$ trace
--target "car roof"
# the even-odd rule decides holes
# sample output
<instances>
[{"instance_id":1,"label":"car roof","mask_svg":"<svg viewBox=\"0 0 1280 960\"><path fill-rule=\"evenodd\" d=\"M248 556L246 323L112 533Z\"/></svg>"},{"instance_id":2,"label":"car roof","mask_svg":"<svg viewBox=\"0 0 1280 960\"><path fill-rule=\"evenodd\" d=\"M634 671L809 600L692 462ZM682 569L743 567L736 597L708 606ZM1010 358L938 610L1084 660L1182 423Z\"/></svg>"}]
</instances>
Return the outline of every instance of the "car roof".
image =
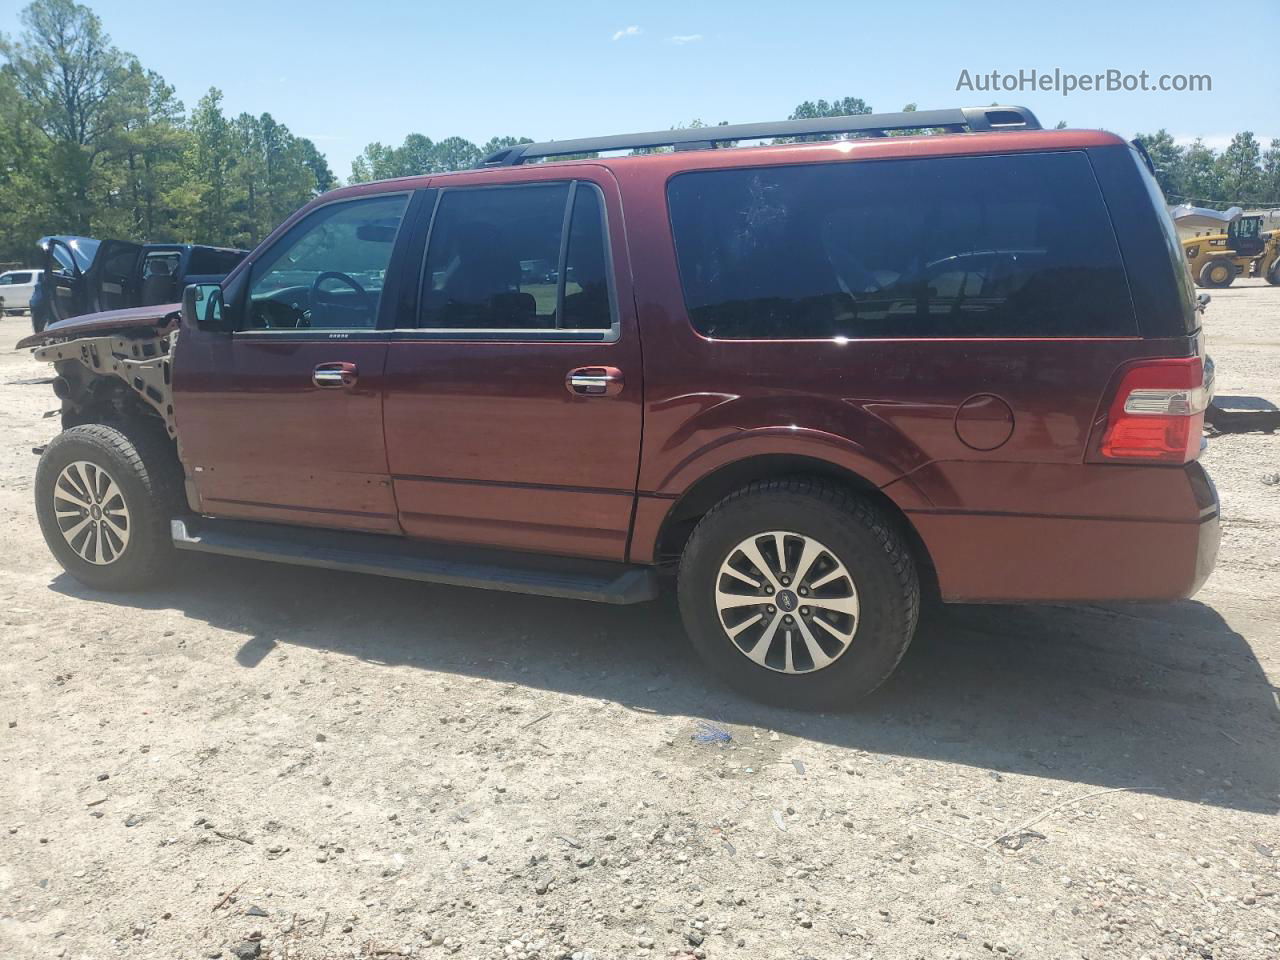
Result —
<instances>
[{"instance_id":1,"label":"car roof","mask_svg":"<svg viewBox=\"0 0 1280 960\"><path fill-rule=\"evenodd\" d=\"M631 176L656 176L664 179L690 170L936 156L956 156L1068 150L1127 144L1123 138L1107 131L1062 129L879 137L761 145L637 155L595 157L504 166L494 166L397 178L342 187L317 199L323 202L354 196L424 188L428 186L461 186L469 181L499 183L530 179L529 172L563 168L571 178L573 169L588 166L604 167Z\"/></svg>"}]
</instances>

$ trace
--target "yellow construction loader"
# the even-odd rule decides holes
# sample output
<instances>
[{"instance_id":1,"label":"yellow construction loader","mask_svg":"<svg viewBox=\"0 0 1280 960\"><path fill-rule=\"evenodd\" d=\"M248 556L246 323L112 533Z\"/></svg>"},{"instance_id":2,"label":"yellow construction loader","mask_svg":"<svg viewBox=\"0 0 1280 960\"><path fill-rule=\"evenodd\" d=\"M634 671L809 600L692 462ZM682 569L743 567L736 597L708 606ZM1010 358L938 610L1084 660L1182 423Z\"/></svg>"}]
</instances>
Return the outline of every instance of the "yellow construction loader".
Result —
<instances>
[{"instance_id":1,"label":"yellow construction loader","mask_svg":"<svg viewBox=\"0 0 1280 960\"><path fill-rule=\"evenodd\" d=\"M1192 276L1199 286L1216 288L1227 287L1238 277L1264 277L1271 285L1280 285L1280 230L1264 231L1262 216L1238 216L1230 221L1225 231L1186 239L1181 242Z\"/></svg>"}]
</instances>

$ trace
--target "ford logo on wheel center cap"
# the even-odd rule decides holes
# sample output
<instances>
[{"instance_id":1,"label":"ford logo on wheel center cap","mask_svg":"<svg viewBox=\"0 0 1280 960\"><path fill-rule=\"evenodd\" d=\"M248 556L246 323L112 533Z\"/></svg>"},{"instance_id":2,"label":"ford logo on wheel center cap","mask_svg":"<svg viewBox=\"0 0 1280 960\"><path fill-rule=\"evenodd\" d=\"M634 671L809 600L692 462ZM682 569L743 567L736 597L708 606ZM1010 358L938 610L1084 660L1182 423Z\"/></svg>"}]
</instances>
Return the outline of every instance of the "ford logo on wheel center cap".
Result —
<instances>
[{"instance_id":1,"label":"ford logo on wheel center cap","mask_svg":"<svg viewBox=\"0 0 1280 960\"><path fill-rule=\"evenodd\" d=\"M785 612L790 612L796 609L798 602L796 594L792 591L788 590L782 590L777 595L776 601L779 608Z\"/></svg>"}]
</instances>

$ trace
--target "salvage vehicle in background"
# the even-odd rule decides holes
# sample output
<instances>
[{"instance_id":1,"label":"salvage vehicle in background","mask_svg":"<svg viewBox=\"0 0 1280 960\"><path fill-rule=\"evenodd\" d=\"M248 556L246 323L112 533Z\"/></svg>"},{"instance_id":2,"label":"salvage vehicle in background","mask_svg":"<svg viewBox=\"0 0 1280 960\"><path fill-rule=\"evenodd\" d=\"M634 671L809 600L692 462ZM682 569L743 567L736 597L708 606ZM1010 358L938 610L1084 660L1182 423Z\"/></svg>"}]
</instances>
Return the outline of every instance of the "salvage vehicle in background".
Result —
<instances>
[{"instance_id":1,"label":"salvage vehicle in background","mask_svg":"<svg viewBox=\"0 0 1280 960\"><path fill-rule=\"evenodd\" d=\"M1192 595L1212 570L1220 534L1217 492L1197 460L1212 382L1187 263L1148 162L1124 140L1102 131L1046 130L1022 107L991 107L787 121L700 129L508 146L474 170L351 186L323 195L292 216L218 284L190 284L181 303L81 316L22 341L56 368L64 431L43 450L33 490L46 543L67 572L95 588L146 588L170 569L175 548L511 591L627 604L655 597L662 574L675 575L683 619L696 649L719 674L754 697L814 708L847 705L890 675L915 633L922 591L959 602L1166 600ZM768 146L725 148L727 142L783 139ZM604 154L673 146L675 151L624 156ZM793 142L832 133L862 139Z\"/></svg>"},{"instance_id":2,"label":"salvage vehicle in background","mask_svg":"<svg viewBox=\"0 0 1280 960\"><path fill-rule=\"evenodd\" d=\"M38 333L49 324L83 314L178 302L187 283L219 282L249 253L245 250L193 244L150 243L144 244L75 236L46 236L38 242L45 266L40 275L31 309L33 330Z\"/></svg>"}]
</instances>

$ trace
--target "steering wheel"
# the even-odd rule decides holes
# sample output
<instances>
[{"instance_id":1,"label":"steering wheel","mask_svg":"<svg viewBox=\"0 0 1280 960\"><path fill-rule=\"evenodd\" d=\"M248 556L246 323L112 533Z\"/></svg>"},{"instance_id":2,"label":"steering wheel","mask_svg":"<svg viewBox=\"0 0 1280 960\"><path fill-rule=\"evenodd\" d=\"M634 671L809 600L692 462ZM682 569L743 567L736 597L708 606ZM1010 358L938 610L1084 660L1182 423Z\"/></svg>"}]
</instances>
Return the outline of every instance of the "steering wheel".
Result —
<instances>
[{"instance_id":1,"label":"steering wheel","mask_svg":"<svg viewBox=\"0 0 1280 960\"><path fill-rule=\"evenodd\" d=\"M370 296L360 283L347 274L337 271L326 271L317 275L312 282L309 300L313 308L323 303L326 307L349 311L358 310L367 313L373 304ZM344 303L326 298L321 286L325 281L330 279L341 281L355 291L359 297L359 304Z\"/></svg>"}]
</instances>

